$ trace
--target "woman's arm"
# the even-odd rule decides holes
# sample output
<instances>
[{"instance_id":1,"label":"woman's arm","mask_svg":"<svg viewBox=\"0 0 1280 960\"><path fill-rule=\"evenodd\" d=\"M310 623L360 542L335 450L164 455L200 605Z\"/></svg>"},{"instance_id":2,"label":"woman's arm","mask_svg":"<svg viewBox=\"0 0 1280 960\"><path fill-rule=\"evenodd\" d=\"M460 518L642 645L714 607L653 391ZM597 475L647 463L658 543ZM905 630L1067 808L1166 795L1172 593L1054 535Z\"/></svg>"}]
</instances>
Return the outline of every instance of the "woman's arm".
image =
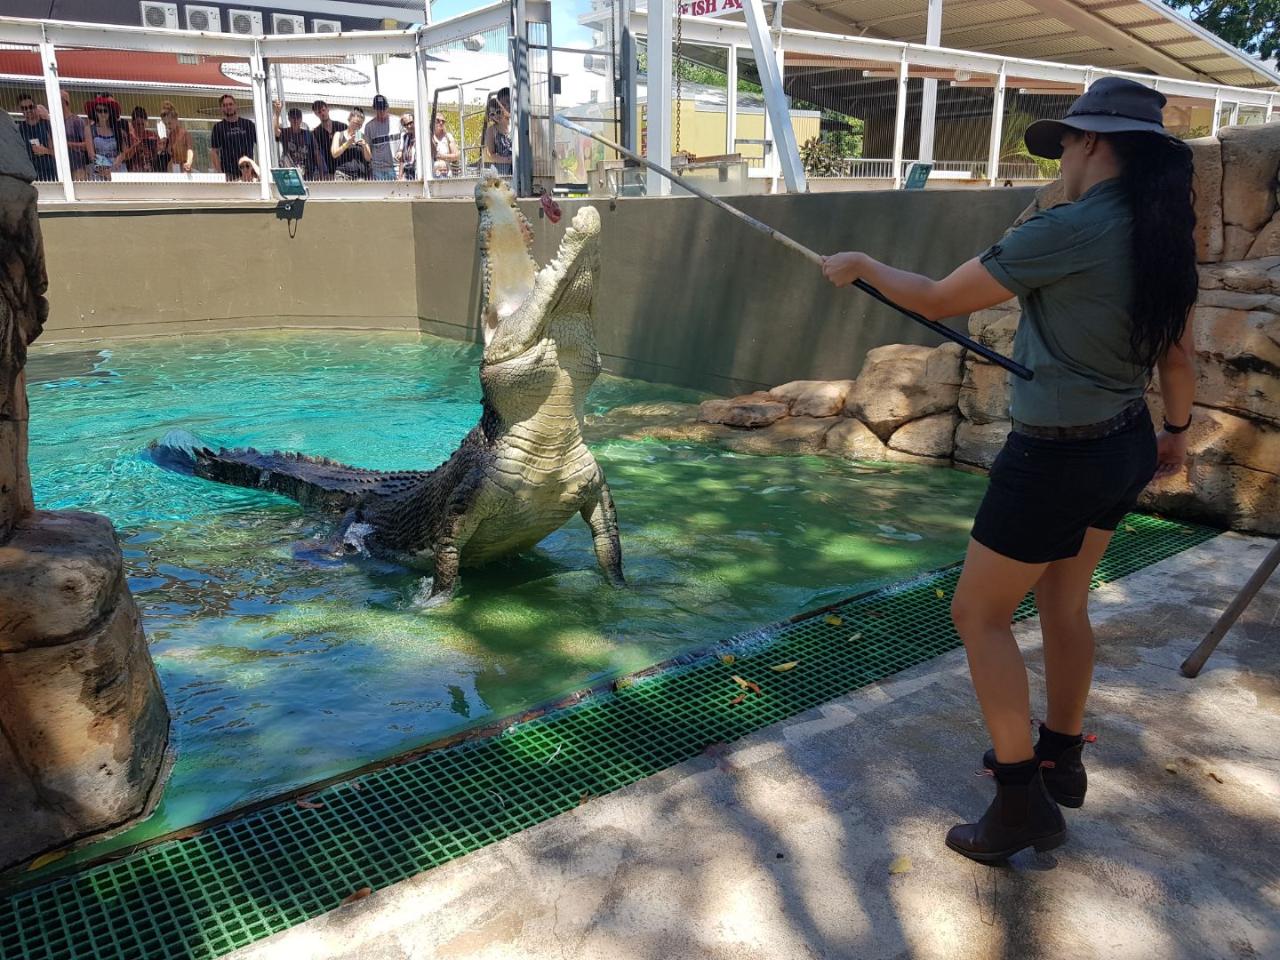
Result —
<instances>
[{"instance_id":1,"label":"woman's arm","mask_svg":"<svg viewBox=\"0 0 1280 960\"><path fill-rule=\"evenodd\" d=\"M1179 341L1171 346L1157 362L1165 420L1176 427L1191 421L1196 379L1193 322L1189 316L1184 333ZM1184 432L1172 434L1162 430L1157 437L1158 452L1156 477L1170 476L1179 471L1185 462L1188 434Z\"/></svg>"},{"instance_id":2,"label":"woman's arm","mask_svg":"<svg viewBox=\"0 0 1280 960\"><path fill-rule=\"evenodd\" d=\"M367 139L362 137L359 142L360 147L365 160L371 163L372 155L371 147Z\"/></svg>"},{"instance_id":3,"label":"woman's arm","mask_svg":"<svg viewBox=\"0 0 1280 960\"><path fill-rule=\"evenodd\" d=\"M835 286L846 286L860 279L875 287L896 303L931 320L963 315L1007 301L1014 295L993 278L977 258L967 261L945 278L936 281L922 275L896 269L859 252L843 252L824 258L823 273Z\"/></svg>"},{"instance_id":4,"label":"woman's arm","mask_svg":"<svg viewBox=\"0 0 1280 960\"><path fill-rule=\"evenodd\" d=\"M330 151L332 158L336 159L340 157L347 147L345 145L346 131L340 131L336 133L331 142Z\"/></svg>"},{"instance_id":5,"label":"woman's arm","mask_svg":"<svg viewBox=\"0 0 1280 960\"><path fill-rule=\"evenodd\" d=\"M496 162L496 156L494 153L494 141L496 137L497 127L491 124L487 127L482 140L482 149L484 162Z\"/></svg>"}]
</instances>

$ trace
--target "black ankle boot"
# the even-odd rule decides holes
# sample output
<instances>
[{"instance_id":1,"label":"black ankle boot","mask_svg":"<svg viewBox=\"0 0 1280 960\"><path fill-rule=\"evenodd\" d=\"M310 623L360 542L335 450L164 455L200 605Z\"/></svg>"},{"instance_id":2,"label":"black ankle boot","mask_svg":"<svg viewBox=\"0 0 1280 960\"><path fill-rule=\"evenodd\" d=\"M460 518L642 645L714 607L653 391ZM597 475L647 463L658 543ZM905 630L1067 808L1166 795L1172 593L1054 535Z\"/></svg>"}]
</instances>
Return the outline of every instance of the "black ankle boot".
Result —
<instances>
[{"instance_id":1,"label":"black ankle boot","mask_svg":"<svg viewBox=\"0 0 1280 960\"><path fill-rule=\"evenodd\" d=\"M995 798L978 823L953 825L946 837L947 846L970 859L985 863L1002 861L1031 845L1039 852L1054 849L1066 839L1066 823L1058 807L1046 790L1038 759L1033 759L1016 764L996 764L994 770L997 787Z\"/></svg>"},{"instance_id":2,"label":"black ankle boot","mask_svg":"<svg viewBox=\"0 0 1280 960\"><path fill-rule=\"evenodd\" d=\"M1049 730L1044 724L1040 724L1038 741L1035 747L1035 755L1041 762L1044 783L1049 793L1059 805L1071 808L1078 808L1082 806L1087 787L1087 775L1082 760L1083 746L1097 739L1091 735L1070 737ZM988 749L983 756L983 767L994 771L996 763L994 749Z\"/></svg>"}]
</instances>

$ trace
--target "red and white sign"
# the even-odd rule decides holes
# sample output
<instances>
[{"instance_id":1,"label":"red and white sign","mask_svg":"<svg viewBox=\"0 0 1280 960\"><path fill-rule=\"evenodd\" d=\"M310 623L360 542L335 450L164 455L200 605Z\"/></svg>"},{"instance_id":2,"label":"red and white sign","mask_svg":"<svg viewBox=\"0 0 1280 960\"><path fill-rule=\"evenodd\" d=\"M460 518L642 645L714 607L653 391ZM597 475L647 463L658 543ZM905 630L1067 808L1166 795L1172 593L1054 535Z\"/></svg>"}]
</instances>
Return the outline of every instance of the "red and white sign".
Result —
<instances>
[{"instance_id":1,"label":"red and white sign","mask_svg":"<svg viewBox=\"0 0 1280 960\"><path fill-rule=\"evenodd\" d=\"M687 0L680 4L680 12L682 16L715 17L742 11L742 0Z\"/></svg>"}]
</instances>

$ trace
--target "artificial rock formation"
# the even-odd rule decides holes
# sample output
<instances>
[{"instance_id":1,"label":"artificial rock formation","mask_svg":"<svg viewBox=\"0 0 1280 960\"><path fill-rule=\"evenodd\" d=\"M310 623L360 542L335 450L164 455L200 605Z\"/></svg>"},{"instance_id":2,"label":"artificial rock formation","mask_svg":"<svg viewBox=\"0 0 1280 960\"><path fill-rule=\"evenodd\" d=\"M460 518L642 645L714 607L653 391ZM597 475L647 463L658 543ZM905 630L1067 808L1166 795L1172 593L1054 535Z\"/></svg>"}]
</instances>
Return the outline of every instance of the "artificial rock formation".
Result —
<instances>
[{"instance_id":1,"label":"artificial rock formation","mask_svg":"<svg viewBox=\"0 0 1280 960\"><path fill-rule=\"evenodd\" d=\"M40 334L47 312L45 271L32 169L17 129L7 118L0 118L0 824L0 871L75 840L127 825L146 811L160 781L168 735L168 714L132 597L127 588L119 545L109 521L86 513L35 511L27 465L27 405L22 371L28 345Z\"/></svg>"}]
</instances>

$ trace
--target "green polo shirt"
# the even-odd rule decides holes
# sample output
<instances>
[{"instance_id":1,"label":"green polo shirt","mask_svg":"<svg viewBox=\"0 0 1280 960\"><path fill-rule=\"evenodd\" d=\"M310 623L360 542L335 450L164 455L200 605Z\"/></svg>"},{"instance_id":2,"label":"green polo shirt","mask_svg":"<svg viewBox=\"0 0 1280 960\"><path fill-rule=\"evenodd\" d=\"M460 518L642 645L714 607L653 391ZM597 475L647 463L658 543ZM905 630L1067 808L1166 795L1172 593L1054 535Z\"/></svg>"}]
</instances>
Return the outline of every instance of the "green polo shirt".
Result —
<instances>
[{"instance_id":1,"label":"green polo shirt","mask_svg":"<svg viewBox=\"0 0 1280 960\"><path fill-rule=\"evenodd\" d=\"M1033 381L1011 378L1011 413L1014 419L1036 426L1075 426L1099 422L1117 415L1131 401L1143 396L1150 372L1130 360L1131 244L1132 214L1120 181L1113 179L1095 185L1076 202L1051 207L1026 221L981 255L979 260L999 283L1019 298L1022 314L1014 341L1013 358L1034 372Z\"/></svg>"}]
</instances>

